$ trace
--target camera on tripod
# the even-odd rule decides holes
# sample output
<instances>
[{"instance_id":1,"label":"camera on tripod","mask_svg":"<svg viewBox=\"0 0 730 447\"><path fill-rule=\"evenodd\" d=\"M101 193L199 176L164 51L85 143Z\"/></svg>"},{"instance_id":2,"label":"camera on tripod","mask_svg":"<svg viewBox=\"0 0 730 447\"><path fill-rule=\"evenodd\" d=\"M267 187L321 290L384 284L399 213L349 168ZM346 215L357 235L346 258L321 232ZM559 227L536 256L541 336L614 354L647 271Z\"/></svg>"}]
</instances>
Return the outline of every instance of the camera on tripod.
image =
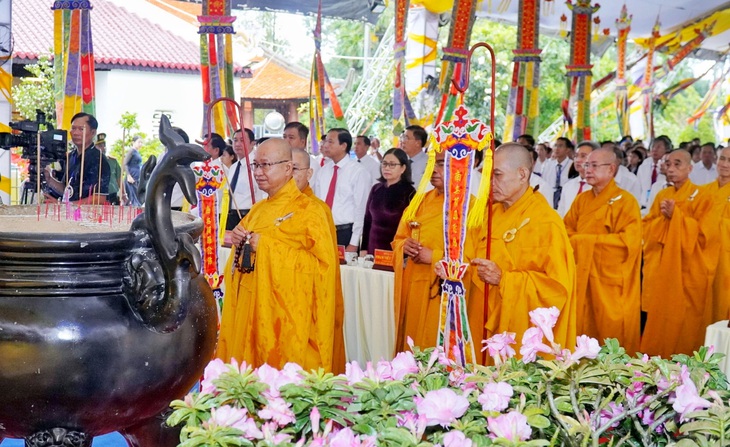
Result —
<instances>
[{"instance_id":1,"label":"camera on tripod","mask_svg":"<svg viewBox=\"0 0 730 447\"><path fill-rule=\"evenodd\" d=\"M36 109L36 121L27 120L9 123L9 127L15 132L11 133L0 133L0 148L7 150L14 147L22 147L21 157L29 161L29 185L33 185L34 191L38 173L42 174L46 165L65 159L67 150L67 132L63 130L56 130L46 119L45 113ZM38 152L38 138L40 134L40 158ZM47 185L45 179L41 176L43 186ZM36 165L40 159L40 166ZM46 129L42 131L42 125Z\"/></svg>"}]
</instances>

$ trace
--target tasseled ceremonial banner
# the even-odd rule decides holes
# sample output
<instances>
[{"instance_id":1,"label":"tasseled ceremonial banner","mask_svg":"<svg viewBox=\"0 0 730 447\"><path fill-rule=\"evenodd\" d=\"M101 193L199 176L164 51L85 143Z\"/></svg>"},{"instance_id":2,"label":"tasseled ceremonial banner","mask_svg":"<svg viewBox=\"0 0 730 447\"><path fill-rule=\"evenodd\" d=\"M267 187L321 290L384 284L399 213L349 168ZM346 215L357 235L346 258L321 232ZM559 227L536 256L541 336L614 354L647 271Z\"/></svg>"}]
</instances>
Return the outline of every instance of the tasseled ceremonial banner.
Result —
<instances>
[{"instance_id":1,"label":"tasseled ceremonial banner","mask_svg":"<svg viewBox=\"0 0 730 447\"><path fill-rule=\"evenodd\" d=\"M208 160L202 163L195 163L192 167L196 180L196 192L198 204L196 211L203 221L203 232L201 236L201 250L203 264L202 268L204 276L213 291L214 297L218 303L219 317L222 307L223 294L221 288L223 277L219 272L218 257L219 241L218 237L219 223L218 218L219 212L218 191L223 184L224 173L221 166L213 164Z\"/></svg>"},{"instance_id":2,"label":"tasseled ceremonial banner","mask_svg":"<svg viewBox=\"0 0 730 447\"><path fill-rule=\"evenodd\" d=\"M339 120L343 118L344 114L338 100L333 87L328 77L323 63L321 54L322 32L322 2L319 0L318 13L315 28L313 34L315 45L315 50L312 67L310 83L310 97L309 101L310 123L310 128L312 152L316 154L319 152L319 140L323 135L325 131L324 110L325 102L325 98L328 97L335 118Z\"/></svg>"},{"instance_id":3,"label":"tasseled ceremonial banner","mask_svg":"<svg viewBox=\"0 0 730 447\"><path fill-rule=\"evenodd\" d=\"M400 120L403 115L406 127L416 118L408 97L406 93L404 73L406 45L405 36L405 32L408 4L408 0L396 0L395 7L395 37L394 50L395 68L392 118L394 131L398 130Z\"/></svg>"},{"instance_id":4,"label":"tasseled ceremonial banner","mask_svg":"<svg viewBox=\"0 0 730 447\"><path fill-rule=\"evenodd\" d=\"M626 6L624 3L619 18L615 20L618 31L617 48L616 95L616 109L619 132L621 136L631 135L629 119L629 105L626 78L626 47L629 33L631 29L631 24L632 16L628 15Z\"/></svg>"},{"instance_id":5,"label":"tasseled ceremonial banner","mask_svg":"<svg viewBox=\"0 0 730 447\"><path fill-rule=\"evenodd\" d=\"M95 114L95 83L93 46L90 17L91 5L89 1L72 2L64 1L55 1L51 9L54 11L54 68L56 115L59 128L70 130L71 124L71 119L76 113L83 112Z\"/></svg>"},{"instance_id":6,"label":"tasseled ceremonial banner","mask_svg":"<svg viewBox=\"0 0 730 447\"><path fill-rule=\"evenodd\" d=\"M709 90L707 92L702 101L695 111L687 120L688 124L693 124L697 126L699 122L706 112L715 101L719 93L723 83L728 79L728 75L730 75L730 69L723 72L713 83Z\"/></svg>"},{"instance_id":7,"label":"tasseled ceremonial banner","mask_svg":"<svg viewBox=\"0 0 730 447\"><path fill-rule=\"evenodd\" d=\"M575 141L591 140L590 116L590 107L592 76L592 66L590 62L592 35L592 15L601 7L597 4L592 6L589 0L579 0L574 4L567 0L567 6L572 12L572 24L570 64L566 66L567 72L567 93L562 105L565 124L566 122L569 137ZM575 109L575 117L571 114Z\"/></svg>"},{"instance_id":8,"label":"tasseled ceremonial banner","mask_svg":"<svg viewBox=\"0 0 730 447\"><path fill-rule=\"evenodd\" d=\"M233 131L239 128L238 117L234 106L228 103L219 105L212 111L212 119L210 124L207 119L211 104L220 98L230 98L235 100L233 64L232 39L231 35L235 33L233 25L236 18L230 14L231 9L229 0L203 1L203 15L198 16L200 41L201 76L203 91L204 114L203 125L203 136L213 132L223 136L232 135Z\"/></svg>"},{"instance_id":9,"label":"tasseled ceremonial banner","mask_svg":"<svg viewBox=\"0 0 730 447\"><path fill-rule=\"evenodd\" d=\"M640 85L641 91L642 102L641 102L644 120L644 138L653 139L654 135L653 120L653 92L654 84L653 80L654 66L654 53L656 49L656 41L660 35L660 26L659 18L657 17L649 43L645 73Z\"/></svg>"},{"instance_id":10,"label":"tasseled ceremonial banner","mask_svg":"<svg viewBox=\"0 0 730 447\"><path fill-rule=\"evenodd\" d=\"M696 77L692 78L683 79L667 88L659 94L655 96L654 105L657 111L661 112L664 107L677 95L691 86L721 65L724 64L724 58L720 57L716 63L700 75ZM721 54L723 56L727 54L727 51Z\"/></svg>"},{"instance_id":11,"label":"tasseled ceremonial banner","mask_svg":"<svg viewBox=\"0 0 730 447\"><path fill-rule=\"evenodd\" d=\"M520 0L517 33L517 49L513 50L513 71L505 118L504 141L514 141L521 135L526 133L536 135L538 131L539 99L539 89L540 57L541 51L539 47L540 0Z\"/></svg>"},{"instance_id":12,"label":"tasseled ceremonial banner","mask_svg":"<svg viewBox=\"0 0 730 447\"><path fill-rule=\"evenodd\" d=\"M730 96L729 94L725 100L725 105L718 111L716 115L718 120L725 126L730 125Z\"/></svg>"},{"instance_id":13,"label":"tasseled ceremonial banner","mask_svg":"<svg viewBox=\"0 0 730 447\"><path fill-rule=\"evenodd\" d=\"M489 127L477 119L467 119L468 111L462 104L455 112L456 120L441 123L434 131L435 138L440 147L438 151L445 151L444 184L444 248L445 258L439 262L446 273L446 277L441 286L440 318L438 340L438 345L443 347L445 354L462 366L476 361L473 336L470 331L467 313L465 287L462 279L469 264L463 262L463 250L467 225L467 215L470 197L470 182L473 168L475 151L484 149L491 141L491 135Z\"/></svg>"}]
</instances>

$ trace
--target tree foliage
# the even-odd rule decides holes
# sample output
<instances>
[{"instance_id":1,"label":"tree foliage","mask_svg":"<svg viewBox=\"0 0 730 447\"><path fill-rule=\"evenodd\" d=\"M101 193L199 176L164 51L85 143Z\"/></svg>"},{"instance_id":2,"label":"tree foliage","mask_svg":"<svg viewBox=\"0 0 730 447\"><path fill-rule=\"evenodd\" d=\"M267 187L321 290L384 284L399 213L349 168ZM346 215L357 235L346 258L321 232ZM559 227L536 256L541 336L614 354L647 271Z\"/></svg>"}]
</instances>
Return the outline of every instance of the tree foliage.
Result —
<instances>
[{"instance_id":1,"label":"tree foliage","mask_svg":"<svg viewBox=\"0 0 730 447\"><path fill-rule=\"evenodd\" d=\"M48 55L41 55L37 63L25 65L25 69L31 73L32 77L25 77L21 78L18 84L12 87L11 92L13 103L17 111L26 119L35 120L36 116L36 109L40 110L46 114L46 120L55 126L54 76L54 67Z\"/></svg>"},{"instance_id":2,"label":"tree foliage","mask_svg":"<svg viewBox=\"0 0 730 447\"><path fill-rule=\"evenodd\" d=\"M110 148L110 155L120 160L124 160L124 156L127 150L131 147L133 138L138 135L142 138L143 142L142 146L139 150L141 156L144 162L150 155L154 155L158 157L162 154L164 149L160 141L154 136L150 136L140 131L140 127L137 121L137 113L128 112L123 112L117 124L123 129L123 138L117 140L109 146L109 142L106 146Z\"/></svg>"}]
</instances>

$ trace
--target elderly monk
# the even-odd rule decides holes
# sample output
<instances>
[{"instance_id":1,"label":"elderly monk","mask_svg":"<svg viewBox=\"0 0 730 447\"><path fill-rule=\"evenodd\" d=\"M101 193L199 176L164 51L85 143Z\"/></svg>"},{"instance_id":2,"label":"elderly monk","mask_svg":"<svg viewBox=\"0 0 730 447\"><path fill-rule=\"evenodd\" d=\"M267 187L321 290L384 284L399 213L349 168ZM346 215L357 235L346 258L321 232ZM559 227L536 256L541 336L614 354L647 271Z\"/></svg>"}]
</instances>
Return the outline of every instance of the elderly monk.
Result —
<instances>
[{"instance_id":1,"label":"elderly monk","mask_svg":"<svg viewBox=\"0 0 730 447\"><path fill-rule=\"evenodd\" d=\"M730 318L730 147L720 150L717 162L717 179L705 187L706 192L711 195L713 204L712 210L708 217L711 221L708 225L719 229L719 243L711 245L716 252L713 257L717 259L717 267L713 283L712 322Z\"/></svg>"},{"instance_id":2,"label":"elderly monk","mask_svg":"<svg viewBox=\"0 0 730 447\"><path fill-rule=\"evenodd\" d=\"M642 308L648 315L641 343L641 351L651 355L660 355L668 359L673 354L691 354L702 345L704 338L705 328L710 319L711 309L710 303L714 268L708 256L710 244L716 244L715 234L717 230L703 218L712 208L711 196L705 193L688 179L693 166L691 155L685 150L675 150L668 155L666 165L666 179L674 185L659 192L649 213L643 220L644 256L644 281L642 289Z\"/></svg>"},{"instance_id":3,"label":"elderly monk","mask_svg":"<svg viewBox=\"0 0 730 447\"><path fill-rule=\"evenodd\" d=\"M328 370L332 369L335 334L337 258L332 245L332 236L328 218L322 207L300 191L293 178L292 152L287 141L278 138L268 140L259 147L251 164L258 187L268 194L268 198L258 202L231 233L234 247L247 240L252 253L252 262L247 265L244 255L235 262L235 250L230 258L226 272L226 290L217 356L226 361L235 358L257 367L265 363L280 369L288 362L296 362L306 370L322 367Z\"/></svg>"},{"instance_id":4,"label":"elderly monk","mask_svg":"<svg viewBox=\"0 0 730 447\"><path fill-rule=\"evenodd\" d=\"M601 341L607 338L617 338L628 353L633 354L639 350L640 338L640 315L641 221L640 209L636 198L627 191L619 188L614 179L617 167L616 162L617 157L612 149L598 149L589 155L584 166L585 178L592 190L578 195L564 220L577 263L577 282L576 293L583 305L578 305L578 333L584 333Z\"/></svg>"},{"instance_id":5,"label":"elderly monk","mask_svg":"<svg viewBox=\"0 0 730 447\"><path fill-rule=\"evenodd\" d=\"M395 295L396 353L409 349L406 340L411 336L415 345L423 348L432 347L437 344L439 325L441 294L441 281L435 272L435 266L444 256L443 208L444 204L444 166L445 152L436 153L436 163L430 180L433 187L425 196L412 222L401 219L392 245L394 253Z\"/></svg>"},{"instance_id":6,"label":"elderly monk","mask_svg":"<svg viewBox=\"0 0 730 447\"><path fill-rule=\"evenodd\" d=\"M521 341L523 333L531 326L528 313L535 308L556 306L560 311L560 316L554 329L554 341L565 348L573 348L576 339L575 263L571 246L564 226L559 216L539 193L535 193L529 184L532 160L528 151L520 144L508 143L499 147L494 154L493 197L493 225L491 237L491 260L483 258L486 251L486 230L481 229L479 233L471 238L476 247L469 248L467 243L465 252L471 259L471 285L467 300L472 301L484 301L485 284L489 285L488 305L487 337L507 331L516 333L516 341Z\"/></svg>"},{"instance_id":7,"label":"elderly monk","mask_svg":"<svg viewBox=\"0 0 730 447\"><path fill-rule=\"evenodd\" d=\"M298 189L320 206L327 216L328 222L327 224L333 237L331 241L335 255L339 257L336 236L336 231L330 208L323 201L316 197L309 183L314 171L311 167L311 157L305 150L292 148L293 173L293 177L297 185ZM341 285L340 266L338 262L335 267L337 271L336 278L335 331L332 373L339 374L345 372L346 356L345 350L343 329L344 313L344 303Z\"/></svg>"}]
</instances>

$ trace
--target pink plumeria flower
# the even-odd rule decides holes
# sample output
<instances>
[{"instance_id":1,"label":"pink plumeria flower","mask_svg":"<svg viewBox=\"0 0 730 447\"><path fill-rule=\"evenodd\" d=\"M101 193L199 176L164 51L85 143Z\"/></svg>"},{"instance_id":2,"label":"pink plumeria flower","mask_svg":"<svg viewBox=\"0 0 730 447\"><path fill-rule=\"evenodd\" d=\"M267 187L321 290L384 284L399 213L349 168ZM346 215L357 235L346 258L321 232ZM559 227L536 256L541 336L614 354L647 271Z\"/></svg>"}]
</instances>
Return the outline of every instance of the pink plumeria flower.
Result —
<instances>
[{"instance_id":1,"label":"pink plumeria flower","mask_svg":"<svg viewBox=\"0 0 730 447\"><path fill-rule=\"evenodd\" d=\"M393 380L402 380L406 375L416 373L419 371L418 365L412 352L402 352L397 354L391 363L391 372Z\"/></svg>"},{"instance_id":2,"label":"pink plumeria flower","mask_svg":"<svg viewBox=\"0 0 730 447\"><path fill-rule=\"evenodd\" d=\"M244 434L242 436L250 440L259 439L263 439L264 436L262 431L258 427L254 419L249 416L243 424L241 430Z\"/></svg>"},{"instance_id":3,"label":"pink plumeria flower","mask_svg":"<svg viewBox=\"0 0 730 447\"><path fill-rule=\"evenodd\" d=\"M291 435L286 434L282 433L277 433L277 424L274 422L267 422L262 426L263 438L271 444L276 445L281 444L287 442L291 439Z\"/></svg>"},{"instance_id":4,"label":"pink plumeria flower","mask_svg":"<svg viewBox=\"0 0 730 447\"><path fill-rule=\"evenodd\" d=\"M515 350L510 346L516 343L515 338L516 334L513 332L503 332L503 333L495 335L481 342L485 345L482 351L487 350L490 357L494 358L507 359L513 357L515 354Z\"/></svg>"},{"instance_id":5,"label":"pink plumeria flower","mask_svg":"<svg viewBox=\"0 0 730 447\"><path fill-rule=\"evenodd\" d=\"M208 421L208 426L229 427L236 428L243 431L245 421L248 417L246 409L242 409L234 408L228 405L224 405L217 408L212 408L210 418Z\"/></svg>"},{"instance_id":6,"label":"pink plumeria flower","mask_svg":"<svg viewBox=\"0 0 730 447\"><path fill-rule=\"evenodd\" d=\"M397 425L408 429L415 438L420 439L423 435L427 426L427 418L423 415L418 415L410 411L401 412L397 417Z\"/></svg>"},{"instance_id":7,"label":"pink plumeria flower","mask_svg":"<svg viewBox=\"0 0 730 447\"><path fill-rule=\"evenodd\" d=\"M443 447L472 447L473 441L467 438L464 433L458 430L451 430L444 435L443 443Z\"/></svg>"},{"instance_id":8,"label":"pink plumeria flower","mask_svg":"<svg viewBox=\"0 0 730 447\"><path fill-rule=\"evenodd\" d=\"M529 312L530 320L533 324L541 330L545 337L550 343L554 342L553 328L556 324L561 311L556 307L554 306L549 308L538 308Z\"/></svg>"},{"instance_id":9,"label":"pink plumeria flower","mask_svg":"<svg viewBox=\"0 0 730 447\"><path fill-rule=\"evenodd\" d=\"M269 400L267 405L263 409L259 411L259 416L265 420L271 420L281 427L291 424L295 421L295 416L291 409L289 404L281 398L277 397Z\"/></svg>"},{"instance_id":10,"label":"pink plumeria flower","mask_svg":"<svg viewBox=\"0 0 730 447\"><path fill-rule=\"evenodd\" d=\"M541 352L546 353L551 353L551 348L542 342L544 334L540 329L536 327L528 328L523 335L522 341L522 345L520 348L520 353L522 356L523 363L530 363L535 361L537 353Z\"/></svg>"},{"instance_id":11,"label":"pink plumeria flower","mask_svg":"<svg viewBox=\"0 0 730 447\"><path fill-rule=\"evenodd\" d=\"M513 388L508 382L498 382L496 383L489 383L484 387L484 391L478 398L478 402L481 404L484 411L495 411L499 412L508 408L510 399L513 395Z\"/></svg>"},{"instance_id":12,"label":"pink plumeria flower","mask_svg":"<svg viewBox=\"0 0 730 447\"><path fill-rule=\"evenodd\" d=\"M347 364L346 363L345 375L348 380L348 384L351 385L361 382L365 377L365 372L362 370L357 361L353 361Z\"/></svg>"},{"instance_id":13,"label":"pink plumeria flower","mask_svg":"<svg viewBox=\"0 0 730 447\"><path fill-rule=\"evenodd\" d=\"M285 385L289 384L293 384L298 385L303 383L304 379L302 375L303 369L300 365L295 363L289 362L284 365L284 366L279 375L279 388Z\"/></svg>"},{"instance_id":14,"label":"pink plumeria flower","mask_svg":"<svg viewBox=\"0 0 730 447\"><path fill-rule=\"evenodd\" d=\"M465 414L469 406L469 401L463 396L456 394L453 390L446 388L430 391L422 398L418 397L414 398L418 414L426 417L427 426L439 425L446 427Z\"/></svg>"},{"instance_id":15,"label":"pink plumeria flower","mask_svg":"<svg viewBox=\"0 0 730 447\"><path fill-rule=\"evenodd\" d=\"M202 381L201 382L201 393L206 394L213 394L217 392L217 389L213 383L213 381L219 378L224 373L231 370L230 366L226 365L221 359L216 358L210 362L205 368Z\"/></svg>"},{"instance_id":16,"label":"pink plumeria flower","mask_svg":"<svg viewBox=\"0 0 730 447\"><path fill-rule=\"evenodd\" d=\"M687 414L697 410L709 408L712 404L707 400L699 396L696 386L691 379L686 365L683 364L680 377L681 379L681 385L678 386L675 391L676 396L671 407L680 414L680 421L685 421Z\"/></svg>"},{"instance_id":17,"label":"pink plumeria flower","mask_svg":"<svg viewBox=\"0 0 730 447\"><path fill-rule=\"evenodd\" d=\"M329 437L329 441L328 445L331 447L360 447L361 444L359 438L349 427L346 427L333 434Z\"/></svg>"},{"instance_id":18,"label":"pink plumeria flower","mask_svg":"<svg viewBox=\"0 0 730 447\"><path fill-rule=\"evenodd\" d=\"M576 362L583 358L594 359L597 357L600 351L599 341L586 335L577 336L576 347L570 358L575 362Z\"/></svg>"},{"instance_id":19,"label":"pink plumeria flower","mask_svg":"<svg viewBox=\"0 0 730 447\"><path fill-rule=\"evenodd\" d=\"M514 442L523 441L529 439L532 432L530 427L527 422L527 417L516 411L512 411L506 414L503 414L495 418L488 417L487 420L491 439L503 438Z\"/></svg>"},{"instance_id":20,"label":"pink plumeria flower","mask_svg":"<svg viewBox=\"0 0 730 447\"><path fill-rule=\"evenodd\" d=\"M320 413L317 407L315 405L310 412L310 419L312 430L313 435L317 435L319 431L320 417L321 419Z\"/></svg>"}]
</instances>

